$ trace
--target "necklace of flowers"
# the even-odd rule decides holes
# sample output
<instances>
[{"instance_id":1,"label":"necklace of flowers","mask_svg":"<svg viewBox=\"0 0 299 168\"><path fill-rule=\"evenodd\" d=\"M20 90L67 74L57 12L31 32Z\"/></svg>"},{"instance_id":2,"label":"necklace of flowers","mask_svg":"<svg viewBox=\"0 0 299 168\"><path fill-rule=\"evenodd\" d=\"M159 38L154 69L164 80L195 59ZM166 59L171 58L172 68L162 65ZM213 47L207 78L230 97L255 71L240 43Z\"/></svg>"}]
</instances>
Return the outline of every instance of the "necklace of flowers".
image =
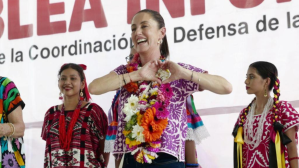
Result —
<instances>
[{"instance_id":1,"label":"necklace of flowers","mask_svg":"<svg viewBox=\"0 0 299 168\"><path fill-rule=\"evenodd\" d=\"M158 157L157 152L161 151L160 150L161 144L161 136L168 123L169 112L167 108L173 95L172 89L169 83L160 85L156 82L150 82L144 81L132 82L132 81L123 87L132 94L126 101L122 110L126 115L125 119L126 123L123 133L127 139L125 141L128 149L135 158L136 161L140 163L152 163L152 161ZM141 66L140 58L139 54L136 54L133 59L126 67L129 73L138 70ZM156 75L162 81L169 78L170 74L169 70L159 69ZM166 58L160 57L162 63Z\"/></svg>"}]
</instances>

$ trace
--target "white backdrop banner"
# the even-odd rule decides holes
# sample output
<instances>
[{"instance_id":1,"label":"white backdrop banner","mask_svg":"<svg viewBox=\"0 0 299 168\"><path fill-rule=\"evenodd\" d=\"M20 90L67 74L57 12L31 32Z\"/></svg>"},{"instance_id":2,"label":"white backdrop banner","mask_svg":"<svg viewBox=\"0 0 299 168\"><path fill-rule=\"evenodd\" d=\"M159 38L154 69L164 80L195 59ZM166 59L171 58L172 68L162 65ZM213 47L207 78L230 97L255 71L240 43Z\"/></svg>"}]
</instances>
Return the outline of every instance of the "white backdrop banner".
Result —
<instances>
[{"instance_id":1,"label":"white backdrop banner","mask_svg":"<svg viewBox=\"0 0 299 168\"><path fill-rule=\"evenodd\" d=\"M213 132L218 123L222 123L221 128L228 131L223 137L223 150L231 155L219 154L217 146L199 150L206 151L207 157L213 158L210 164L204 163L210 167L232 167L232 138L230 132L241 108L250 102L253 96L246 94L244 81L249 64L256 61L270 61L277 66L281 83L281 99L293 102L295 107L299 108L299 74L299 59L298 55L299 51L299 1L292 0L196 0L40 0L0 0L0 75L9 77L16 83L26 104L23 114L27 126L25 138L27 153L26 160L28 167L42 167L43 163L44 145L40 137L40 128L45 113L49 107L61 103L59 99L58 80L57 73L62 64L71 62L87 64L86 76L88 84L97 77L105 75L121 64L125 64L125 56L129 55L129 49L132 44L131 39L130 22L135 13L144 8L152 9L160 12L165 20L171 60L190 64L209 71L209 73L223 76L233 84L233 91L230 95L220 96L206 91L195 94L195 101L197 109L212 109L208 112L216 115L204 117L204 121L210 129L211 139L219 137L219 133ZM92 96L93 101L98 104L107 112L111 103L114 93L111 92L100 96ZM227 110L234 106L241 107L236 110ZM208 141L206 145L212 145Z\"/></svg>"}]
</instances>

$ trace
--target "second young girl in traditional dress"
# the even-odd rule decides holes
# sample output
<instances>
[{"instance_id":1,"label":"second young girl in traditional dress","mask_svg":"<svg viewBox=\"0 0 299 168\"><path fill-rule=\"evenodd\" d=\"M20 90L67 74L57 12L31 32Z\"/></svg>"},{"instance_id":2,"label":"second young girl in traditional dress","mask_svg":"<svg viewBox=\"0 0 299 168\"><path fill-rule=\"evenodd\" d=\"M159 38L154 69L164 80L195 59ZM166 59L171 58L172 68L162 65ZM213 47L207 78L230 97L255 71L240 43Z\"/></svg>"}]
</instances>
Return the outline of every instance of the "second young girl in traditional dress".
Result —
<instances>
[{"instance_id":1,"label":"second young girl in traditional dress","mask_svg":"<svg viewBox=\"0 0 299 168\"><path fill-rule=\"evenodd\" d=\"M297 134L299 122L299 115L289 102L279 100L280 94L279 85L280 87L280 81L278 78L278 73L276 68L272 63L266 62L255 62L250 65L248 69L245 82L246 88L248 94L255 94L254 100L245 108L241 112L236 124L233 132L235 145L234 148L234 168L298 168L297 139ZM270 92L273 88L274 97L270 97Z\"/></svg>"}]
</instances>

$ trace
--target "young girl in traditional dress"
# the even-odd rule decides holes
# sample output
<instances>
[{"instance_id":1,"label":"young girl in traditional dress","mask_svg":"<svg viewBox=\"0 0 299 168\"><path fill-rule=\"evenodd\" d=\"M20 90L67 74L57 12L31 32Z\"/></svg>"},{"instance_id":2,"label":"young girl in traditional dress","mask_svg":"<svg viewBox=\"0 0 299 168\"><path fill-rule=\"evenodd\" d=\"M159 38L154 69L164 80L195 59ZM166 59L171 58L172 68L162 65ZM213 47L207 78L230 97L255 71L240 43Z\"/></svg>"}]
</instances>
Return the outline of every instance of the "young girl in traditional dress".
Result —
<instances>
[{"instance_id":1,"label":"young girl in traditional dress","mask_svg":"<svg viewBox=\"0 0 299 168\"><path fill-rule=\"evenodd\" d=\"M86 86L87 86L85 76L83 70L85 70L87 66L69 63L62 66L59 72L59 76L58 85L61 93L60 98L64 102L60 105L53 106L46 112L41 137L46 141L46 146L44 163L44 167L51 168L86 168L93 167L102 168L107 166L109 154L104 154L104 145L105 137L108 125L107 122L107 117L103 110L97 104L89 102L90 96Z\"/></svg>"},{"instance_id":2,"label":"young girl in traditional dress","mask_svg":"<svg viewBox=\"0 0 299 168\"><path fill-rule=\"evenodd\" d=\"M279 85L280 87L280 81L278 78L278 73L276 68L272 63L266 62L255 62L250 65L248 69L245 82L246 88L248 94L255 94L255 97L249 105L241 111L233 132L235 145L234 146L234 168L298 168L297 139L297 135L299 120L299 115L289 102L279 100L280 94ZM273 88L274 97L270 97L270 92Z\"/></svg>"}]
</instances>

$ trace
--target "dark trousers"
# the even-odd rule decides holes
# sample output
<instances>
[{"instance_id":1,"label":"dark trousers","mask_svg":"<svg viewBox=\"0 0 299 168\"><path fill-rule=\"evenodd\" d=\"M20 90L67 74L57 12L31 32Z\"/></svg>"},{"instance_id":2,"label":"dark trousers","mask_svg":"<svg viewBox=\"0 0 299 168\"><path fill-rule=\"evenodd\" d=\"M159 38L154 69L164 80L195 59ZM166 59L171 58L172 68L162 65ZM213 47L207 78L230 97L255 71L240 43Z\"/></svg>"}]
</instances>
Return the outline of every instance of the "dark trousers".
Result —
<instances>
[{"instance_id":1,"label":"dark trousers","mask_svg":"<svg viewBox=\"0 0 299 168\"><path fill-rule=\"evenodd\" d=\"M178 159L171 155L164 153L158 153L158 158L157 158L150 164L145 163L143 164L139 163L135 160L134 156L129 153L128 152L125 156L123 166L123 168L185 168L185 163L183 162L179 162Z\"/></svg>"}]
</instances>

